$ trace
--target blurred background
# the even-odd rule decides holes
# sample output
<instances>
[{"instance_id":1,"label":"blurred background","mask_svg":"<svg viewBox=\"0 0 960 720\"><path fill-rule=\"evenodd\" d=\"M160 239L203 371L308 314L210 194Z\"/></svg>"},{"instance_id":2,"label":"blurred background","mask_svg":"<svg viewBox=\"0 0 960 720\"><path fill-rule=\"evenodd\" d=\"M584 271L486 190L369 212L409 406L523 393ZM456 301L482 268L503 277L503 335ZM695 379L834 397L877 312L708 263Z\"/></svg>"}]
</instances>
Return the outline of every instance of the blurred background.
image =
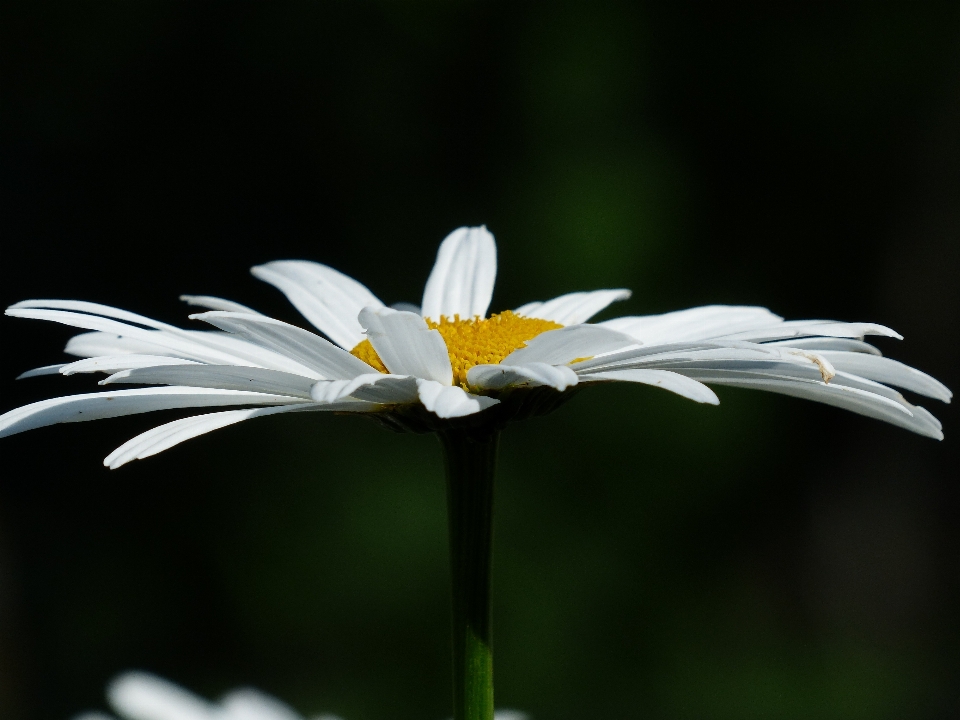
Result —
<instances>
[{"instance_id":1,"label":"blurred background","mask_svg":"<svg viewBox=\"0 0 960 720\"><path fill-rule=\"evenodd\" d=\"M358 278L387 302L418 301L440 239L459 225L485 223L499 240L500 271L493 310L587 288L631 287L634 297L604 314L645 314L709 303L761 304L790 317L884 322L908 339L882 342L882 350L960 388L960 4L769 4L421 2L231 3L5 2L0 5L0 306L31 297L85 299L187 325L179 293L223 295L293 323L306 324L276 290L251 278L248 267L274 258L318 259ZM960 718L960 425L955 408L924 401L944 422L947 440L940 444L853 414L792 399L720 388L721 407L703 407L649 387L586 391L551 416L512 426L503 438L497 504L494 593L498 706L525 709L536 720L595 718ZM0 718L57 720L103 705L103 685L121 669L149 669L210 697L248 683L283 698L304 713L335 712L350 720L439 720L450 713L445 507L439 445L433 437L393 434L362 418L271 417L221 431L111 473L100 462L115 446L176 413L47 428L0 442ZM46 397L94 389L92 377L12 379L28 368L60 361L69 328L0 317L0 412Z\"/></svg>"}]
</instances>

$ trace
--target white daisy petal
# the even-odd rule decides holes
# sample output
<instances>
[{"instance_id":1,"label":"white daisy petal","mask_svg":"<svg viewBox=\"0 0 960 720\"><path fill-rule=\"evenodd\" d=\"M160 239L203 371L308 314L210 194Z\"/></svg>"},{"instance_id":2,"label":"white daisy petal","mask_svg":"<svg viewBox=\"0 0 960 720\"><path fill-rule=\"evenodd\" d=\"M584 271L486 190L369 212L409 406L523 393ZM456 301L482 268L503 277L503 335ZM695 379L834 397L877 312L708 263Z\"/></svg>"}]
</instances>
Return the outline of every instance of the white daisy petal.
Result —
<instances>
[{"instance_id":1,"label":"white daisy petal","mask_svg":"<svg viewBox=\"0 0 960 720\"><path fill-rule=\"evenodd\" d=\"M152 456L194 437L255 417L297 410L304 410L308 406L294 405L226 411L184 418L160 425L133 438L119 447L104 459L103 465L111 469L116 469L134 460Z\"/></svg>"},{"instance_id":2,"label":"white daisy petal","mask_svg":"<svg viewBox=\"0 0 960 720\"><path fill-rule=\"evenodd\" d=\"M130 353L132 354L93 357L66 364L61 367L60 374L67 375L100 372L112 373L126 369L175 365L201 365L198 362L169 356L143 355Z\"/></svg>"},{"instance_id":3,"label":"white daisy petal","mask_svg":"<svg viewBox=\"0 0 960 720\"><path fill-rule=\"evenodd\" d=\"M260 315L260 313L248 307L236 302L212 296L182 295L178 298L189 305L214 310Z\"/></svg>"},{"instance_id":4,"label":"white daisy petal","mask_svg":"<svg viewBox=\"0 0 960 720\"><path fill-rule=\"evenodd\" d=\"M173 356L173 352L156 344L128 337L114 333L96 331L79 334L69 339L63 351L67 354L83 358L88 358L126 354L151 354Z\"/></svg>"},{"instance_id":5,"label":"white daisy petal","mask_svg":"<svg viewBox=\"0 0 960 720\"><path fill-rule=\"evenodd\" d=\"M122 350L101 352L104 348L87 348L85 352L77 352L83 340L100 341L100 345L108 343L107 337L91 338L89 333L71 339L66 351L70 354L85 356L133 353L149 354L161 348L169 351L158 353L197 358L206 362L266 362L268 367L277 362L288 365L290 361L273 353L264 353L263 349L219 333L186 330L136 314L99 304L80 301L56 300L29 300L12 305L6 312L9 316L47 320L113 335L113 345L120 345ZM219 301L242 308L241 304ZM258 312L250 311L254 315L263 318Z\"/></svg>"},{"instance_id":6,"label":"white daisy petal","mask_svg":"<svg viewBox=\"0 0 960 720\"><path fill-rule=\"evenodd\" d=\"M419 379L417 381L420 400L426 409L432 412L442 419L460 417L477 413L500 402L493 398L469 394L458 386L444 385L435 381Z\"/></svg>"},{"instance_id":7,"label":"white daisy petal","mask_svg":"<svg viewBox=\"0 0 960 720\"><path fill-rule=\"evenodd\" d=\"M92 315L53 309L39 309L19 308L15 306L6 310L7 315L15 317L49 320L70 326L120 335L153 344L157 348L164 348L179 356L206 362L230 362L237 359L234 355L201 344L186 336L179 329L161 330L140 328L113 319Z\"/></svg>"},{"instance_id":8,"label":"white daisy petal","mask_svg":"<svg viewBox=\"0 0 960 720\"><path fill-rule=\"evenodd\" d=\"M105 317L154 329L177 331L176 327L141 315L109 306L85 301L43 299L45 300L27 300L16 303L7 308L7 314L12 316L29 317L29 315L21 315L11 311L16 311L26 309L39 309L60 310Z\"/></svg>"},{"instance_id":9,"label":"white daisy petal","mask_svg":"<svg viewBox=\"0 0 960 720\"><path fill-rule=\"evenodd\" d=\"M123 675L112 682L107 691L108 700L114 711L128 720L214 720L216 710L214 706L180 687L150 674L139 672L131 672Z\"/></svg>"},{"instance_id":10,"label":"white daisy petal","mask_svg":"<svg viewBox=\"0 0 960 720\"><path fill-rule=\"evenodd\" d=\"M760 382L796 384L803 387L825 385L849 388L879 396L912 413L914 407L896 390L866 378L838 370L829 383L824 382L821 372L814 364L801 364L785 362L759 363L721 362L714 365L691 363L672 367L678 372L705 382L713 382L723 384L734 384Z\"/></svg>"},{"instance_id":11,"label":"white daisy petal","mask_svg":"<svg viewBox=\"0 0 960 720\"><path fill-rule=\"evenodd\" d=\"M535 362L557 365L566 364L580 358L590 357L623 349L637 344L636 340L628 335L595 325L575 325L542 333L526 343L525 347L513 351L501 363L507 365L523 365Z\"/></svg>"},{"instance_id":12,"label":"white daisy petal","mask_svg":"<svg viewBox=\"0 0 960 720\"><path fill-rule=\"evenodd\" d=\"M762 343L763 345L776 347L783 346L820 351L841 351L870 354L878 356L882 355L881 351L875 347L861 340L848 338L826 337L808 337L804 338L792 338L788 340L780 340Z\"/></svg>"},{"instance_id":13,"label":"white daisy petal","mask_svg":"<svg viewBox=\"0 0 960 720\"><path fill-rule=\"evenodd\" d=\"M360 400L382 404L400 404L417 402L418 398L416 378L408 376L372 373L349 380L329 381L319 381L312 386L310 394L315 401L321 403L337 402L348 396Z\"/></svg>"},{"instance_id":14,"label":"white daisy petal","mask_svg":"<svg viewBox=\"0 0 960 720\"><path fill-rule=\"evenodd\" d=\"M436 381L444 385L451 385L453 377L452 368L446 346L439 331L429 328L423 318L412 313L383 308L365 308L360 312L359 321L367 332L367 336L383 363L392 374L413 376Z\"/></svg>"},{"instance_id":15,"label":"white daisy petal","mask_svg":"<svg viewBox=\"0 0 960 720\"><path fill-rule=\"evenodd\" d=\"M286 704L277 699L251 688L244 688L227 693L220 701L221 712L223 713L222 720L302 720L302 717Z\"/></svg>"},{"instance_id":16,"label":"white daisy petal","mask_svg":"<svg viewBox=\"0 0 960 720\"><path fill-rule=\"evenodd\" d=\"M822 336L840 338L853 338L861 340L868 335L874 335L902 339L900 334L885 326L873 323L850 323L822 320L800 320L796 321L786 321L772 326L723 335L723 339L757 342L766 342L798 337Z\"/></svg>"},{"instance_id":17,"label":"white daisy petal","mask_svg":"<svg viewBox=\"0 0 960 720\"><path fill-rule=\"evenodd\" d=\"M61 370L66 364L60 363L62 364L49 365L36 368L26 371L17 376L15 379L19 380L34 377L59 374Z\"/></svg>"},{"instance_id":18,"label":"white daisy petal","mask_svg":"<svg viewBox=\"0 0 960 720\"><path fill-rule=\"evenodd\" d=\"M799 353L785 352L781 355L762 356L752 355L747 351L730 351L715 350L699 352L688 355L657 357L645 362L636 362L618 366L608 369L625 369L629 366L650 369L667 369L685 374L691 371L703 371L722 370L766 373L829 382L836 376L837 372L827 360L809 352Z\"/></svg>"},{"instance_id":19,"label":"white daisy petal","mask_svg":"<svg viewBox=\"0 0 960 720\"><path fill-rule=\"evenodd\" d=\"M316 334L295 326L268 317L216 311L189 316L193 319L202 320L231 333L293 359L320 374L323 379L348 379L371 372L372 368L361 360Z\"/></svg>"},{"instance_id":20,"label":"white daisy petal","mask_svg":"<svg viewBox=\"0 0 960 720\"><path fill-rule=\"evenodd\" d=\"M536 362L519 365L476 365L467 372L467 381L470 386L485 390L497 390L514 386L549 386L561 391L578 384L578 375L569 367L562 364L557 366Z\"/></svg>"},{"instance_id":21,"label":"white daisy petal","mask_svg":"<svg viewBox=\"0 0 960 720\"><path fill-rule=\"evenodd\" d=\"M668 345L634 348L575 363L573 367L578 374L607 370L657 367L674 369L680 367L736 367L760 364L783 363L827 369L828 373L832 370L827 362L815 352L790 348L748 343L730 343L730 347L712 343L676 343Z\"/></svg>"},{"instance_id":22,"label":"white daisy petal","mask_svg":"<svg viewBox=\"0 0 960 720\"><path fill-rule=\"evenodd\" d=\"M360 310L366 307L382 307L383 303L369 290L356 280L325 265L306 261L274 261L250 269L254 276L278 288L307 320L336 343L348 351L364 340L361 326L357 320Z\"/></svg>"},{"instance_id":23,"label":"white daisy petal","mask_svg":"<svg viewBox=\"0 0 960 720\"><path fill-rule=\"evenodd\" d=\"M235 360L229 364L263 367L306 376L321 377L317 372L280 351L268 348L262 343L255 343L239 335L221 331L199 330L182 330L183 335L204 345L217 348L231 355ZM265 316L254 316L258 318Z\"/></svg>"},{"instance_id":24,"label":"white daisy petal","mask_svg":"<svg viewBox=\"0 0 960 720\"><path fill-rule=\"evenodd\" d=\"M118 383L160 385L170 385L238 390L291 396L309 400L311 387L316 379L269 369L237 366L193 365L171 365L167 366L132 368L119 371L99 382L100 386Z\"/></svg>"},{"instance_id":25,"label":"white daisy petal","mask_svg":"<svg viewBox=\"0 0 960 720\"><path fill-rule=\"evenodd\" d=\"M822 356L829 360L838 370L860 376L881 383L892 385L949 403L953 393L944 385L927 374L892 359L855 352L821 351Z\"/></svg>"},{"instance_id":26,"label":"white daisy petal","mask_svg":"<svg viewBox=\"0 0 960 720\"><path fill-rule=\"evenodd\" d=\"M572 366L577 373L590 372L606 369L624 369L629 367L638 366L664 358L679 358L693 357L696 353L707 351L733 352L743 346L748 347L754 355L765 357L776 357L773 351L765 350L765 346L731 343L729 347L710 342L701 341L697 342L685 342L648 346L635 346L619 351L604 354L590 359L579 361Z\"/></svg>"},{"instance_id":27,"label":"white daisy petal","mask_svg":"<svg viewBox=\"0 0 960 720\"><path fill-rule=\"evenodd\" d=\"M68 342L65 353L94 360L104 357L138 355L172 358L174 364L199 361L215 364L262 367L319 378L319 374L294 360L278 353L224 332L212 331L180 330L178 336L199 344L191 347L190 358L184 358L182 345L175 343L169 348L162 331L148 331L151 342L106 332L91 332L75 336ZM210 347L217 351L216 356L209 353ZM71 373L81 370L71 369Z\"/></svg>"},{"instance_id":28,"label":"white daisy petal","mask_svg":"<svg viewBox=\"0 0 960 720\"><path fill-rule=\"evenodd\" d=\"M324 405L310 404L303 404L225 411L184 418L158 426L131 439L112 452L103 462L107 468L116 469L136 459L144 459L160 453L190 439L249 419L288 412L370 412L378 410L380 406L370 403L346 401Z\"/></svg>"},{"instance_id":29,"label":"white daisy petal","mask_svg":"<svg viewBox=\"0 0 960 720\"><path fill-rule=\"evenodd\" d=\"M80 422L176 408L242 405L280 405L306 402L287 396L230 390L204 388L158 387L75 395L49 399L14 409L0 416L0 437L6 436L58 423Z\"/></svg>"},{"instance_id":30,"label":"white daisy petal","mask_svg":"<svg viewBox=\"0 0 960 720\"><path fill-rule=\"evenodd\" d=\"M36 309L13 306L5 312L11 316L47 320L75 327L97 331L102 334L92 337L90 333L72 339L65 348L68 353L83 356L102 354L111 355L133 353L157 355L167 355L214 364L255 364L282 370L295 370L298 365L291 359L236 338L232 338L222 333L190 331L168 326L158 329L145 329L106 317L56 309ZM58 301L63 305L69 301ZM84 307L90 303L80 303Z\"/></svg>"},{"instance_id":31,"label":"white daisy petal","mask_svg":"<svg viewBox=\"0 0 960 720\"><path fill-rule=\"evenodd\" d=\"M934 439L943 439L940 423L925 409L910 404L898 396L890 397L853 386L840 377L827 385L820 380L791 378L721 370L684 371L684 374L697 379L701 382L756 389L808 399L842 408L860 414L879 419Z\"/></svg>"},{"instance_id":32,"label":"white daisy petal","mask_svg":"<svg viewBox=\"0 0 960 720\"><path fill-rule=\"evenodd\" d=\"M718 405L719 400L710 388L697 381L676 372L652 369L628 369L624 370L614 370L583 374L579 376L582 382L615 381L632 382L656 386L675 393L697 402Z\"/></svg>"},{"instance_id":33,"label":"white daisy petal","mask_svg":"<svg viewBox=\"0 0 960 720\"><path fill-rule=\"evenodd\" d=\"M485 226L477 227L462 227L449 234L440 245L436 261L425 287L422 304L422 315L438 322L442 316L468 319L476 316L485 317L492 297L497 268L496 245L492 234L488 232Z\"/></svg>"},{"instance_id":34,"label":"white daisy petal","mask_svg":"<svg viewBox=\"0 0 960 720\"><path fill-rule=\"evenodd\" d=\"M116 720L115 718L104 713L93 711L95 712L87 712L73 717L72 720Z\"/></svg>"},{"instance_id":35,"label":"white daisy petal","mask_svg":"<svg viewBox=\"0 0 960 720\"><path fill-rule=\"evenodd\" d=\"M617 289L613 290L600 290L588 292L578 292L566 294L545 302L529 303L514 310L516 314L528 317L549 320L566 326L585 322L615 301L628 299L631 295L631 291L626 289Z\"/></svg>"},{"instance_id":36,"label":"white daisy petal","mask_svg":"<svg viewBox=\"0 0 960 720\"><path fill-rule=\"evenodd\" d=\"M840 371L839 370L829 384L854 388L882 396L908 408L912 410L913 406L907 401L902 394L895 389L869 379L856 375Z\"/></svg>"},{"instance_id":37,"label":"white daisy petal","mask_svg":"<svg viewBox=\"0 0 960 720\"><path fill-rule=\"evenodd\" d=\"M781 318L763 307L710 305L656 315L623 317L602 322L597 325L622 332L632 336L647 345L703 340L762 327L767 327L783 322Z\"/></svg>"}]
</instances>

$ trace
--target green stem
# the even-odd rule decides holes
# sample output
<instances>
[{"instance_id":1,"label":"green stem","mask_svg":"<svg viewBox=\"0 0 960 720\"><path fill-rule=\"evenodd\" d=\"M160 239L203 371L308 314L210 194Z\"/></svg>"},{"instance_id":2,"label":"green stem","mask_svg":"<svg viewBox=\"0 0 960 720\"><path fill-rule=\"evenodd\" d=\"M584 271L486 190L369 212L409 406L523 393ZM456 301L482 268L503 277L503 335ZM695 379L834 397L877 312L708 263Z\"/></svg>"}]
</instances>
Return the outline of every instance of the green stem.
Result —
<instances>
[{"instance_id":1,"label":"green stem","mask_svg":"<svg viewBox=\"0 0 960 720\"><path fill-rule=\"evenodd\" d=\"M452 588L454 720L492 720L494 711L490 587L492 544L493 490L498 437L498 431L480 434L468 433L462 430L449 430L438 433L444 450L447 481Z\"/></svg>"}]
</instances>

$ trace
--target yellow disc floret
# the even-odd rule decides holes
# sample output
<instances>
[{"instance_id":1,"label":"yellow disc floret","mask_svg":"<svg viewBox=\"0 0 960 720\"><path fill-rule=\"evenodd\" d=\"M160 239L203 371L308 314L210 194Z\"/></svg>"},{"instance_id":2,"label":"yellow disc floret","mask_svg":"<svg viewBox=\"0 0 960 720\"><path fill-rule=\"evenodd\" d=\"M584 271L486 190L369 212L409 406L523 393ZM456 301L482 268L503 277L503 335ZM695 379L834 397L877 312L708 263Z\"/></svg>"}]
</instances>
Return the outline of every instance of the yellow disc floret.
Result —
<instances>
[{"instance_id":1,"label":"yellow disc floret","mask_svg":"<svg viewBox=\"0 0 960 720\"><path fill-rule=\"evenodd\" d=\"M428 326L439 331L446 344L453 372L453 383L467 388L467 371L476 365L489 364L498 364L513 351L524 346L526 342L546 331L564 327L552 321L522 317L508 310L485 319L477 318L462 320L457 315L452 319L443 316L439 323L426 319ZM376 353L369 340L364 340L350 352L381 372L388 372Z\"/></svg>"}]
</instances>

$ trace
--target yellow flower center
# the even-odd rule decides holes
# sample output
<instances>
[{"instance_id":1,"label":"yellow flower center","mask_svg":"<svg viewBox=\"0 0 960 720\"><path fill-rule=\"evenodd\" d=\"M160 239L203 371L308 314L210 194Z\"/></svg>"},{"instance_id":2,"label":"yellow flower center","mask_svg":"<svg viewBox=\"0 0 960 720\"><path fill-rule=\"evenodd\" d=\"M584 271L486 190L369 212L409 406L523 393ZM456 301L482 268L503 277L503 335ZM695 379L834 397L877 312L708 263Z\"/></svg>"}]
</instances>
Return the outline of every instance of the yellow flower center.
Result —
<instances>
[{"instance_id":1,"label":"yellow flower center","mask_svg":"<svg viewBox=\"0 0 960 720\"><path fill-rule=\"evenodd\" d=\"M439 323L426 319L428 326L439 331L446 344L453 372L453 382L467 389L467 371L476 365L489 364L498 364L513 351L524 346L527 341L548 330L558 329L564 326L552 321L522 317L508 310L485 319L477 318L462 320L457 315L452 319L443 316ZM352 354L384 374L388 372L369 340L364 340L351 350Z\"/></svg>"}]
</instances>

